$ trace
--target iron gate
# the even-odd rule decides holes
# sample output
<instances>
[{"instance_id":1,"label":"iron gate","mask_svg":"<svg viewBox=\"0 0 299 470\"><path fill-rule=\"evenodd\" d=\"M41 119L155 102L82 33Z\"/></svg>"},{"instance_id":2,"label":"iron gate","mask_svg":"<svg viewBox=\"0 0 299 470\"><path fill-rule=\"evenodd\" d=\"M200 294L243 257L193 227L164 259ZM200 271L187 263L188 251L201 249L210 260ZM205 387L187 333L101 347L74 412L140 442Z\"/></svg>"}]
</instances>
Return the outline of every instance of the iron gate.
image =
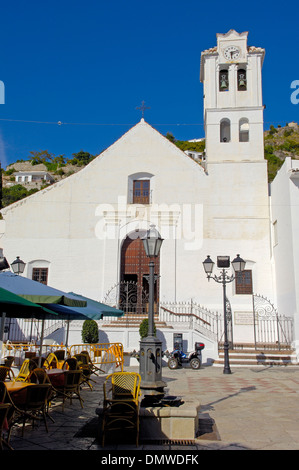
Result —
<instances>
[{"instance_id":1,"label":"iron gate","mask_svg":"<svg viewBox=\"0 0 299 470\"><path fill-rule=\"evenodd\" d=\"M290 346L293 340L293 318L282 315L280 315L272 303L267 298L257 294L253 294L253 304L254 326L254 332L255 346L257 347L262 344L271 344L271 347L276 347L280 349L286 346Z\"/></svg>"},{"instance_id":2,"label":"iron gate","mask_svg":"<svg viewBox=\"0 0 299 470\"><path fill-rule=\"evenodd\" d=\"M107 293L103 301L103 303L113 306L115 306L125 312L125 314L146 314L148 311L149 294L141 285L133 281L121 281L113 286Z\"/></svg>"}]
</instances>

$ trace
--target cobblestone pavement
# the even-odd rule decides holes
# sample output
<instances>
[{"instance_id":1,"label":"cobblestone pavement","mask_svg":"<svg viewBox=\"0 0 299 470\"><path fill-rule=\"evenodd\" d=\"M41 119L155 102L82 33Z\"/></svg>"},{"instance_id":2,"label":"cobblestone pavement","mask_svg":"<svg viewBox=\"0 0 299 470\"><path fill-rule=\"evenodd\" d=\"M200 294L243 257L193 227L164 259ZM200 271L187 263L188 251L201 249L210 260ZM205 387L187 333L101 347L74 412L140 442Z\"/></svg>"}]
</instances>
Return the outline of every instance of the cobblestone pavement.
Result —
<instances>
[{"instance_id":1,"label":"cobblestone pavement","mask_svg":"<svg viewBox=\"0 0 299 470\"><path fill-rule=\"evenodd\" d=\"M298 409L299 389L299 368L294 366L269 367L265 366L245 368L232 368L232 374L224 375L221 367L204 367L198 371L187 368L174 370L163 367L163 379L167 384L166 394L184 397L198 398L201 406L199 414L199 435L191 442L180 443L172 442L145 444L141 442L137 450L146 451L161 451L239 450L299 450L299 413ZM61 404L55 402L50 412L54 422L48 419L49 432L47 433L42 422L33 428L27 425L23 439L19 429L15 428L12 433L11 444L15 451L34 450L70 450L74 451L89 450L116 452L128 450L135 451L136 446L117 443L102 448L96 436L97 422L95 411L102 399L102 386L105 376L97 377L92 391L87 387L83 389L84 406L82 410L79 401L75 399L71 405L67 403L63 413ZM138 371L138 367L126 367L125 370Z\"/></svg>"}]
</instances>

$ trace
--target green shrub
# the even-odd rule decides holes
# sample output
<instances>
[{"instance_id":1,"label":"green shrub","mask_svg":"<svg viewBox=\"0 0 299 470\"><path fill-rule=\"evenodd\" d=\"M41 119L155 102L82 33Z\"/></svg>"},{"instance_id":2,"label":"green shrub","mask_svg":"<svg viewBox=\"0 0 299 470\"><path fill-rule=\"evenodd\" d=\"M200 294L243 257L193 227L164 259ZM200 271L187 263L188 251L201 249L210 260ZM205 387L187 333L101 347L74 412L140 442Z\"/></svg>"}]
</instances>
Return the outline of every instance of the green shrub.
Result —
<instances>
[{"instance_id":1,"label":"green shrub","mask_svg":"<svg viewBox=\"0 0 299 470\"><path fill-rule=\"evenodd\" d=\"M283 137L287 137L289 136L293 133L293 129L289 128L291 129L287 129L285 130L283 135L285 136Z\"/></svg>"},{"instance_id":2,"label":"green shrub","mask_svg":"<svg viewBox=\"0 0 299 470\"><path fill-rule=\"evenodd\" d=\"M8 176L12 175L15 171L16 172L15 168L13 167L11 168L6 171L3 170L3 173Z\"/></svg>"},{"instance_id":3,"label":"green shrub","mask_svg":"<svg viewBox=\"0 0 299 470\"><path fill-rule=\"evenodd\" d=\"M83 324L82 331L82 339L84 343L98 343L99 339L98 326L97 322L94 320L85 320Z\"/></svg>"},{"instance_id":4,"label":"green shrub","mask_svg":"<svg viewBox=\"0 0 299 470\"><path fill-rule=\"evenodd\" d=\"M265 158L268 162L268 181L271 182L275 177L277 173L277 172L282 165L283 164L283 160L279 159L277 156L273 155L265 154Z\"/></svg>"},{"instance_id":5,"label":"green shrub","mask_svg":"<svg viewBox=\"0 0 299 470\"><path fill-rule=\"evenodd\" d=\"M270 127L269 134L273 135L278 132L273 125L270 125Z\"/></svg>"},{"instance_id":6,"label":"green shrub","mask_svg":"<svg viewBox=\"0 0 299 470\"><path fill-rule=\"evenodd\" d=\"M273 146L271 145L265 145L265 153L268 154L273 154Z\"/></svg>"},{"instance_id":7,"label":"green shrub","mask_svg":"<svg viewBox=\"0 0 299 470\"><path fill-rule=\"evenodd\" d=\"M140 338L142 339L148 336L148 320L146 317L141 323L139 329ZM154 334L156 337L156 327L154 323Z\"/></svg>"}]
</instances>

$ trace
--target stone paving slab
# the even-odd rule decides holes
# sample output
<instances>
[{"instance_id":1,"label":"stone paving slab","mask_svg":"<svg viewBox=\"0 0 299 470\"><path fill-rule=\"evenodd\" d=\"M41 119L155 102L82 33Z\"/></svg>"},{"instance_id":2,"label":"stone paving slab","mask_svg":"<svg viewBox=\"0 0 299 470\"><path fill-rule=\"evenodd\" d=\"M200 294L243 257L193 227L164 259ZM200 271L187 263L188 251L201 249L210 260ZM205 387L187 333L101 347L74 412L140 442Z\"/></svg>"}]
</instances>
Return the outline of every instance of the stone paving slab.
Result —
<instances>
[{"instance_id":1,"label":"stone paving slab","mask_svg":"<svg viewBox=\"0 0 299 470\"><path fill-rule=\"evenodd\" d=\"M102 400L102 386L105 376L97 377L92 391L87 387L82 390L84 401L84 409L80 407L78 400L74 400L72 406L67 402L64 413L59 403L54 404L50 412L54 419L54 423L48 419L49 432L47 433L42 422L34 428L26 426L23 439L19 429L13 429L11 444L16 451L37 450L70 450L75 451L86 450L103 452L144 451L187 451L191 452L203 450L299 450L299 412L298 408L299 390L299 368L295 366L260 366L249 368L232 368L232 374L226 375L220 367L204 367L198 371L187 368L173 370L163 367L163 379L167 385L166 394L179 396L190 400L196 398L200 402L199 423L203 423L204 429L192 442L184 443L173 442L141 443L137 449L134 445L116 443L102 448L91 429L91 436L83 432L96 416L95 411ZM126 367L125 370L138 371L138 367Z\"/></svg>"}]
</instances>

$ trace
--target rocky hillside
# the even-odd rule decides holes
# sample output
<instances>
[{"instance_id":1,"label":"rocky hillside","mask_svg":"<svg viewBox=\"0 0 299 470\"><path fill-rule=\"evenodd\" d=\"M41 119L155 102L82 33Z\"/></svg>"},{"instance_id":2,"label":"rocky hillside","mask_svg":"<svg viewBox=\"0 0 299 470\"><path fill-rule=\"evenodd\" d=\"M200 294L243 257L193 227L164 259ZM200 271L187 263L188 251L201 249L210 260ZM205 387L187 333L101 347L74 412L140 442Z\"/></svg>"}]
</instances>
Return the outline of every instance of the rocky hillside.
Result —
<instances>
[{"instance_id":1,"label":"rocky hillside","mask_svg":"<svg viewBox=\"0 0 299 470\"><path fill-rule=\"evenodd\" d=\"M264 139L265 157L268 161L268 176L269 182L273 180L278 170L283 163L286 157L290 157L293 159L299 159L299 127L297 123L292 122L283 127L279 126L276 129L274 126L270 126L270 130L264 133Z\"/></svg>"}]
</instances>

